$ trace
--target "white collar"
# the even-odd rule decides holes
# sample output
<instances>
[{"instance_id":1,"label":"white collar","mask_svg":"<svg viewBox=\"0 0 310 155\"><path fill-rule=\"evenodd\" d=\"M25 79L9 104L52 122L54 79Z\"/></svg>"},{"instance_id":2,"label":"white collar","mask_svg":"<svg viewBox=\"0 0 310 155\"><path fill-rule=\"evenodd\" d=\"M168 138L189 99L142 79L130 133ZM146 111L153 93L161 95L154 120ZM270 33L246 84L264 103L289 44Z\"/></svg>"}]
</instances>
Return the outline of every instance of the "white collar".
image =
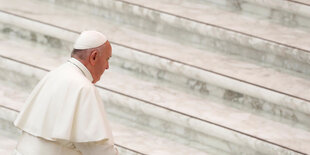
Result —
<instances>
[{"instance_id":1,"label":"white collar","mask_svg":"<svg viewBox=\"0 0 310 155\"><path fill-rule=\"evenodd\" d=\"M74 58L71 57L68 61L70 62L79 68L86 77L86 78L92 82L93 80L93 78L91 74L88 69L83 65L85 64L83 64L78 60Z\"/></svg>"}]
</instances>

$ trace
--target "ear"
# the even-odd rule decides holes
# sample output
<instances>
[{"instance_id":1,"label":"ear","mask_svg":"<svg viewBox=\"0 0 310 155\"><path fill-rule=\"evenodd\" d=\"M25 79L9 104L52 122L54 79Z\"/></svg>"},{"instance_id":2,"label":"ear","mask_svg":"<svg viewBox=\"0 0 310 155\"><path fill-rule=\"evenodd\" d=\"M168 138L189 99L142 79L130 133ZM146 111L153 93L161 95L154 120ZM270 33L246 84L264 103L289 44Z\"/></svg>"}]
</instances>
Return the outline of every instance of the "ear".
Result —
<instances>
[{"instance_id":1,"label":"ear","mask_svg":"<svg viewBox=\"0 0 310 155\"><path fill-rule=\"evenodd\" d=\"M95 61L96 62L98 58L98 54L97 50L93 50L95 51L92 51L89 57L89 61L91 65L95 65Z\"/></svg>"}]
</instances>

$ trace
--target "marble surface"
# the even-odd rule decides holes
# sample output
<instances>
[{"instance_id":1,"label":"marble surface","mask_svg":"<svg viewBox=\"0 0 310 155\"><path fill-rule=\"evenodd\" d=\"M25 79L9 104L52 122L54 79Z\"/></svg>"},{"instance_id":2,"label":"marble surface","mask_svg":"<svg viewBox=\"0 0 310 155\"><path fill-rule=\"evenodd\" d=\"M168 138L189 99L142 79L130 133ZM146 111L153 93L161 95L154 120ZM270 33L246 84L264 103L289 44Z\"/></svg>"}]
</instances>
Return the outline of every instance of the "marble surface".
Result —
<instances>
[{"instance_id":1,"label":"marble surface","mask_svg":"<svg viewBox=\"0 0 310 155\"><path fill-rule=\"evenodd\" d=\"M208 70L214 71L253 83L261 85L265 87L279 91L285 90L285 92L303 98L309 98L307 90L310 86L303 81L301 85L295 83L291 85L287 86L288 82L283 82L277 79L286 79L289 81L294 81L299 82L304 80L300 78L296 78L293 76L276 72L272 69L266 72L264 67L260 67L254 64L245 63L241 60L235 60L231 57L227 57L206 52L184 46L160 39L149 36L144 34L138 35L136 31L132 31L123 27L116 30L116 25L105 24L103 20L94 28L104 27L104 31L109 37L111 41L116 41L132 47L147 51L147 52L170 58L193 65L202 67ZM64 20L63 16L54 16L52 17L48 16L49 21L63 27L73 29L71 30L79 31L87 26L80 23L74 23L74 21L60 22ZM46 22L48 21L45 15L41 16L33 13L28 16ZM240 73L240 71L236 72L236 70L230 70L233 65L239 70L242 66L247 72ZM300 55L300 58L307 60L307 55ZM72 12L68 11L66 16L70 16ZM300 87L298 88L291 89L291 87ZM261 71L253 70L258 68ZM53 36L58 36L55 32ZM219 65L223 65L219 70ZM23 11L19 11L25 15ZM9 19L13 21L13 17ZM261 75L261 79L257 77ZM260 73L265 72L264 75ZM82 20L85 17L81 17ZM131 37L135 35L135 38ZM204 56L204 59L200 59ZM222 59L220 60L214 58L216 58ZM181 55L178 53L182 52ZM16 11L15 13L20 13ZM64 10L63 14L65 14Z\"/></svg>"},{"instance_id":2,"label":"marble surface","mask_svg":"<svg viewBox=\"0 0 310 155\"><path fill-rule=\"evenodd\" d=\"M193 154L202 155L209 154L204 152L191 148L167 139L150 134L142 130L137 129L125 126L114 121L110 123L111 125L116 144L132 149L145 154L155 155L158 154L176 154L185 155L193 153ZM13 110L4 108L7 106L1 102L0 105L0 118L4 120L0 121L1 132L6 132L9 134L0 134L0 144L5 139L9 140L6 145L0 145L0 152L8 152L15 147L17 138L20 133L13 132L13 130L16 130L12 124L16 117L18 112L15 111L20 111L22 103L12 103L9 105L15 104ZM125 149L121 149L121 154L132 154L134 153ZM1 98L9 98L6 100L14 100L13 96L1 96ZM8 121L9 125L5 127L3 125L8 123L2 121ZM3 89L7 90L10 88L5 88ZM11 137L10 141L8 137ZM13 115L10 117L8 116ZM23 93L24 92L18 92Z\"/></svg>"},{"instance_id":3,"label":"marble surface","mask_svg":"<svg viewBox=\"0 0 310 155\"><path fill-rule=\"evenodd\" d=\"M214 126L211 125L211 127L203 127L204 130L206 130L206 132L215 132L214 134L220 137L221 136L226 135L226 136L231 134L233 133L229 133L229 132L217 127L216 126L214 130ZM142 108L143 110L144 111L149 112L150 110L156 113L157 116L162 115L161 112L156 109L153 108L139 107L141 108L137 107L140 109ZM126 136L125 138L121 140L126 141L128 142L128 134L127 137L126 135L122 129L121 132L118 128L116 129L113 125L113 130L116 131L116 137L118 137L118 131L123 136ZM229 149L235 149L240 153L237 154L240 154L246 150L245 148L240 150L239 150L236 148L235 148L230 144L226 144ZM189 119L189 120L187 119L192 126L197 126L197 123L200 124L202 123L198 121L199 122L195 122L195 120ZM180 119L180 116L176 115L175 117L171 117L173 122L174 121L176 121L173 119ZM132 145L136 145L131 143L128 144L124 142L120 144L127 144L130 148L134 146ZM135 105L130 104L131 108L136 109L137 104ZM277 151L280 152L284 153L288 151L283 150L279 150L276 148ZM122 100L121 103L124 104L129 99L124 99L126 100ZM247 138L246 137L243 141L244 144L244 141L251 141ZM240 137L240 136L243 137L245 136L239 135L238 134L234 136L241 138ZM269 147L268 147L263 148L266 150L264 151L269 150L270 145ZM130 130L130 135L132 135L132 131L127 128L126 131ZM149 136L143 136L143 141L145 141L145 137L151 137ZM139 138L136 138L140 142L136 144L141 144ZM173 115L172 114L168 112L167 114L169 115ZM139 136L143 135L145 134L140 133ZM140 104L142 103L138 103L138 107ZM163 150L161 147L160 150ZM144 146L142 147L144 148L146 147ZM270 147L274 149L272 146ZM258 145L259 147L259 144L255 144ZM155 146L159 147L158 145ZM137 146L134 147L138 148ZM230 138L234 139L231 137L230 137ZM191 152L193 152L192 149ZM151 152L150 152L151 154L153 153ZM7 116L9 115L4 115ZM259 142L254 142L257 143ZM250 152L246 153L247 154ZM167 116L166 114L165 116ZM160 143L162 143L161 141ZM219 145L218 143L217 145ZM139 146L141 147L143 146ZM221 147L223 147L222 145ZM234 150L230 150L232 151ZM181 154L183 154L182 152ZM209 129L210 128L212 129Z\"/></svg>"},{"instance_id":4,"label":"marble surface","mask_svg":"<svg viewBox=\"0 0 310 155\"><path fill-rule=\"evenodd\" d=\"M309 18L310 13L308 9L305 9L310 6L310 2L307 0L232 0L234 1L226 0L202 0L204 1L196 0L190 0L193 2L199 2L201 3L206 2L203 4L208 4L213 3L227 7L230 7L235 9L243 9L242 5L244 4L251 3L252 5L256 5L256 7L260 7L261 6L265 7L266 13L267 14L270 9L274 9L281 10L286 12L293 13L300 16L308 16ZM180 0L176 0L177 3Z\"/></svg>"},{"instance_id":5,"label":"marble surface","mask_svg":"<svg viewBox=\"0 0 310 155\"><path fill-rule=\"evenodd\" d=\"M227 53L240 55L248 58L282 67L287 69L291 69L300 72L304 72L308 74L305 64L309 64L309 54L304 51L309 51L309 33L302 31L273 24L267 21L254 19L250 17L245 17L230 12L224 11L203 5L185 2L177 5L173 1L164 3L160 1L153 2L147 1L129 1L135 5L112 0L110 1L83 1L95 6L90 12L104 17L107 19L116 21L122 24L126 24L133 25L156 35L179 41L183 44L187 44L207 50L214 48L223 52ZM82 4L59 0L61 5L78 7ZM146 6L159 11L155 11L141 6ZM89 9L82 7L82 10L87 12ZM199 23L202 21L208 23L207 25ZM173 14L161 13L160 11L168 12ZM184 18L194 19L196 21L191 21ZM100 7L105 8L100 10ZM186 17L181 18L177 16ZM241 25L248 25L246 27Z\"/></svg>"},{"instance_id":6,"label":"marble surface","mask_svg":"<svg viewBox=\"0 0 310 155\"><path fill-rule=\"evenodd\" d=\"M284 11L293 13L297 15L302 16L310 17L310 12L309 10L310 6L310 2L307 0L267 0L269 1L263 0L247 0L244 2L252 3L257 5L261 5L266 7L269 8L282 10Z\"/></svg>"},{"instance_id":7,"label":"marble surface","mask_svg":"<svg viewBox=\"0 0 310 155\"><path fill-rule=\"evenodd\" d=\"M19 65L16 65L19 63L8 63L7 65L7 61L1 61L3 66L7 66L7 68L9 71L10 72L18 71L19 69L17 68L28 68L27 70L23 70L23 72L25 72L31 75L35 75L31 77L30 77L26 75L22 77L25 79L32 78L38 79L37 80L43 76L40 74L32 74L35 73L35 69L31 67L27 67L25 66L23 67ZM51 67L51 66L52 65L46 62L51 62L47 60L46 61L42 60L43 61L38 61L35 63L46 64L41 66L43 66L48 67L46 68ZM23 50L18 50L21 57L24 57L24 59L23 61L29 63L30 61L24 61L28 59L24 56L28 55L29 56L28 58L32 57L31 56L25 53L27 55L23 55L21 51ZM120 102L122 103L128 103L128 98L127 98L123 101ZM12 103L8 103L4 105L7 105L15 107ZM13 92L13 90L9 91L7 91L8 90L4 88L2 89L6 91L9 92ZM34 49L33 54L36 54L41 55L40 53L36 53ZM62 60L60 59L54 59L54 63L58 61L56 60ZM5 73L1 75L7 75L8 72L3 72ZM186 141L187 145L190 145L190 142ZM111 99L110 97L108 98L104 98L103 96L103 99ZM207 150L209 151L212 149L210 148ZM15 76L14 78L18 77L19 76ZM16 94L14 95L18 95L18 96L20 95ZM26 48L25 48L26 50L28 49ZM134 108L136 106L135 104ZM43 51L42 49L41 52ZM29 86L32 87L34 86ZM146 103L141 103L144 104ZM125 111L120 111L123 112ZM231 145L230 148L232 147ZM21 43L20 41L19 43ZM11 54L13 54L12 52ZM14 80L13 82L15 82ZM22 86L21 84L20 86ZM114 98L113 96L112 98ZM172 132L174 132L173 130ZM210 141L209 143L211 143ZM206 147L205 145L204 147ZM151 108L152 110L152 107Z\"/></svg>"},{"instance_id":8,"label":"marble surface","mask_svg":"<svg viewBox=\"0 0 310 155\"><path fill-rule=\"evenodd\" d=\"M301 29L309 32L310 14L309 7L310 9L309 0L299 0L301 1L295 0L192 0L189 2L204 5L212 5L220 9L222 9L235 12L240 14L247 15L251 16L252 18L261 19L266 19L271 22L285 26ZM184 1L176 0L172 2L179 3L184 3Z\"/></svg>"},{"instance_id":9,"label":"marble surface","mask_svg":"<svg viewBox=\"0 0 310 155\"><path fill-rule=\"evenodd\" d=\"M203 5L181 1L179 2L174 1L170 3L166 0L157 1L137 0L122 0L124 1L143 6L186 18L192 19L198 22L205 22L211 25L214 25L243 33L259 38L263 38L267 40L273 41L302 49L308 51L310 50L310 45L309 47L310 39L310 33L291 28L282 27L263 20L259 20L225 11ZM184 20L171 17L163 14L158 19L164 20L164 22L167 17L166 22L174 23L174 21L180 22ZM185 26L185 24L191 23L184 21L184 26L180 23L176 26L180 27L182 26L193 31L195 31L194 28L200 29L199 24L192 23L193 27ZM133 10L129 10L136 15L140 14L147 15L147 9L143 12L138 10L131 6ZM255 46L254 42L266 42L259 39L254 39L252 43L247 41L247 44L254 44L250 46ZM231 33L234 37L230 41L236 41L236 36ZM208 34L206 30L202 30L203 34ZM151 11L148 10L149 14L152 15ZM125 6L129 6L131 5L121 4ZM237 40L241 43L242 45L241 40ZM310 13L310 9L308 9L309 14ZM217 36L222 38L224 36Z\"/></svg>"},{"instance_id":10,"label":"marble surface","mask_svg":"<svg viewBox=\"0 0 310 155\"><path fill-rule=\"evenodd\" d=\"M116 103L127 106L129 108L136 110L140 109L146 113L158 118L172 122L177 122L180 126L185 126L203 133L209 135L211 131L215 134L210 134L237 144L247 146L255 150L260 147L266 146L265 153L273 150L285 152L291 152L289 151L239 133L234 132L205 122L202 122L194 118L189 118L170 111L165 111L164 109L144 106L146 104L137 104L136 99L137 98L151 102L161 106L194 116L198 118L205 119L209 121L218 123L225 126L263 138L281 145L292 147L298 150L302 150L307 152L308 144L309 139L300 137L308 137L308 132L297 129L275 122L262 118L246 112L242 112L238 110L224 106L210 100L202 99L171 89L136 79L125 74L121 74L116 70L112 70L105 73L103 77L104 80L99 82L98 85L135 97L135 98L129 97L134 100L133 104L128 104L130 103L127 96L123 99L119 97L109 97L115 100L121 100ZM29 53L21 54L20 60L31 64L32 62L28 58L35 54ZM50 64L43 59L34 63L40 66L55 64L62 59L54 59L54 62ZM29 74L35 70L34 68L24 71ZM24 64L16 64L15 68L20 68ZM15 67L11 63L8 67ZM254 145L250 144L253 140ZM11 54L14 51L10 51ZM125 81L121 79L127 79Z\"/></svg>"},{"instance_id":11,"label":"marble surface","mask_svg":"<svg viewBox=\"0 0 310 155\"><path fill-rule=\"evenodd\" d=\"M150 52L161 55L169 57L173 57L175 59L180 60L184 62L188 62L188 60L198 60L196 61L191 61L190 64L194 64L198 66L202 66L210 70L214 70L218 71L218 68L207 68L211 64L206 64L206 62L194 57L198 55L201 59L202 53L194 52L199 50L190 49L191 52L187 54L176 54L184 49L183 51L188 50L186 47L175 44L172 44L174 48L176 48L179 50L169 50L168 52L167 46L160 46L162 43L166 45L170 42L159 41L161 40L157 38L152 38L152 43L151 40L147 43L148 42L142 42L148 44L138 44L135 42L129 45L136 47L142 47L142 49L146 49ZM274 76L268 77L267 79L265 75L261 75L265 78L257 78L257 74L261 74L261 71L255 71L251 73L240 74L239 71L237 72L234 71L226 72L226 76L227 75L241 74L238 76L233 76L239 79L241 78L247 81L254 83L258 83L267 87L281 91L281 90L290 91L290 94L301 96L300 92L304 92L307 92L308 86L304 85L304 82L300 85L295 83L291 85L287 86L288 82L281 83L282 80L277 80L289 77L292 77L284 74L283 76L274 78L275 80L268 79L275 77L273 73L267 73ZM303 91L298 91L291 89L291 86L307 86L301 89ZM141 35L139 41L146 40L151 36ZM122 34L118 34L112 35L111 31L112 32L116 32L111 29L110 33L106 32L111 35L112 40L113 42L113 36L119 36ZM222 63L213 62L212 66L216 67ZM123 40L124 38L123 36L119 41L126 43L128 43L128 40ZM254 72L255 77L251 78L252 79L246 78ZM153 45L159 45L153 49L149 48L151 43ZM240 66L244 66L246 70L250 70L247 68L248 64L240 65ZM295 81L303 81L303 80L297 77ZM282 88L286 85L288 89ZM231 62L227 60L224 60L224 62ZM230 70L230 66L229 67L225 71ZM304 97L309 96L305 93ZM107 29L109 26L104 25ZM58 16L55 21L60 18ZM154 42L155 40L159 40L158 42ZM72 25L71 28L72 28L76 25ZM129 39L134 40L134 37ZM52 35L57 36L56 33ZM9 18L12 20L14 18ZM103 26L103 25L98 25L98 26ZM129 31L128 31L130 33L134 33ZM288 80L292 81L292 79ZM231 63L234 64L235 62ZM256 66L253 67L256 68Z\"/></svg>"},{"instance_id":12,"label":"marble surface","mask_svg":"<svg viewBox=\"0 0 310 155\"><path fill-rule=\"evenodd\" d=\"M13 137L7 134L9 133L2 131L0 131L0 154L4 155L8 155L12 154L13 150L14 150L16 145L17 145L17 138Z\"/></svg>"},{"instance_id":13,"label":"marble surface","mask_svg":"<svg viewBox=\"0 0 310 155\"><path fill-rule=\"evenodd\" d=\"M121 58L116 62L118 66L144 74L146 74L158 79L165 79L177 85L183 85L197 91L203 95L213 95L240 104L239 107L243 105L248 106L255 111L261 112L263 110L278 116L285 119L289 119L293 121L294 126L300 122L306 125L309 124L305 116L297 112L309 113L308 103L294 99L291 102L291 98L277 93L243 83L234 80L209 73L206 75L205 71L199 70L186 65L181 64L144 53L138 52L135 50L119 46L113 44L114 56ZM203 56L210 61L205 62L195 58L195 55L185 54L181 55L174 54L180 58L195 59L198 64L209 68L206 69L217 71L231 75L236 75L237 78L251 80L251 82L263 84L268 87L277 88L281 91L302 92L306 95L308 91L302 91L308 89L307 81L299 78L278 72L274 70L257 66L253 64L245 63L240 60L222 56L217 54L210 54L197 53L197 56ZM58 64L65 61L65 58L58 58L58 54L67 55L71 52L60 52L64 50L52 50L44 45L32 43L26 47L20 43L23 41L15 38L16 36L26 38L28 35L37 38L45 38L45 37L32 33L25 36L14 31L12 26L10 26L11 30L8 34L13 36L12 41L6 39L2 39L3 46L1 47L3 54L11 57L15 57L14 52L5 52L8 51L17 51L22 54L18 54L17 58L26 59L29 63L34 59L48 69L51 69ZM26 56L29 49L36 54L31 59L23 56L22 51ZM42 51L50 53L49 59L39 59L45 55ZM180 50L189 51L186 47L174 45ZM238 92L245 95L231 98L230 96L238 95ZM273 98L270 98L270 92L277 95ZM287 110L280 107L283 106L293 110ZM288 82L295 81L291 85L287 85ZM256 99L263 99L257 104ZM266 102L276 104L276 106L265 103ZM18 48L24 48L24 51L18 50ZM238 88L242 85L243 89ZM269 74L274 76L265 76ZM230 90L238 91L237 92L229 91ZM37 42L45 42L40 40ZM11 46L4 45L11 44ZM192 50L190 52L196 52ZM277 79L282 79L281 81Z\"/></svg>"},{"instance_id":14,"label":"marble surface","mask_svg":"<svg viewBox=\"0 0 310 155\"><path fill-rule=\"evenodd\" d=\"M237 147L233 147L232 143L269 154L277 152L281 154L289 154L293 152L260 140L208 123L162 108L157 108L160 106L175 110L230 127L234 129L246 132L251 135L261 137L278 144L291 147L309 153L309 139L306 137L310 137L308 132L269 120L255 115L222 105L210 99L203 99L162 85L158 85L151 82L140 80L116 70L103 75L104 80L97 84L130 96L117 96L116 93L108 92L112 96L107 96L106 100L113 100L114 103L134 111L141 111L142 114L152 116L168 122L177 122L179 126L184 126L203 133L207 135L211 135L230 142L217 142L223 146L229 151L241 154ZM55 6L47 9L42 4L40 8L34 3L25 3L30 7L20 8L5 8L17 14L24 15L44 22L58 25L74 31L80 31L85 28L89 28L89 25L95 24L98 29L104 27L113 40L140 49L144 49L148 52L162 55L167 57L176 58L182 62L189 62L206 68L205 62L198 58L207 55L210 57L204 57L212 62L214 56L219 64L226 62L232 66L237 67L233 70L222 67L225 73L246 78L255 72L255 76L248 78L257 83L261 80L261 84L274 87L280 90L290 91L285 89L297 85L290 93L295 93L307 99L307 93L301 94L308 89L308 81L304 79L278 72L272 69L260 68L258 65L245 63L236 59L232 60L220 55L212 54L204 54L199 50L177 44L145 34L141 34L125 27L120 28L108 22L102 21L98 22L100 18L85 15ZM181 74L183 76L190 77L228 89L237 90L242 93L277 104L301 111L306 113L310 112L309 103L253 85L246 84L237 80L209 72L204 71L176 62L132 50L124 51L117 56L122 57L129 56L130 61L136 61L162 69ZM15 46L6 46L11 43L5 39L1 39L1 44L6 45L1 47L2 54L12 58L18 55L17 59L32 64L38 65L43 68L47 69L56 67L62 61L64 57L57 57L42 59L45 56L41 48L34 48L34 50L24 49L24 45L12 44ZM76 37L75 33L45 24L35 22L1 13L1 20L16 25L44 34L71 42ZM2 64L12 70L20 70L21 73L26 74L25 78L30 77L40 79L42 70L30 67L26 67L22 64L16 63L12 63L8 60L4 58ZM268 80L261 78L257 78L257 76L263 76L264 71L270 71L271 75L275 75L279 73L278 79L269 76ZM68 21L63 17L79 17L81 21ZM24 2L12 0L10 4L15 3L21 5ZM299 79L291 85L286 85L293 79ZM156 104L157 106L146 105L145 101ZM217 72L221 67L217 68L218 65L211 65ZM84 25L78 22L88 20L90 22ZM281 76L288 81L277 81ZM25 52L24 54L21 49L32 51L33 53ZM162 72L157 76L162 77L166 74ZM203 142L204 138L194 137ZM205 87L200 86L198 81L198 89ZM58 43L54 45L67 46ZM15 49L20 54L14 54ZM189 50L188 54L183 54L187 50ZM195 85L194 80L189 82ZM39 59L33 62L33 58ZM161 127L159 122L157 127ZM181 128L179 133L183 133ZM127 81L121 80L125 78ZM174 18L169 16L169 19Z\"/></svg>"},{"instance_id":15,"label":"marble surface","mask_svg":"<svg viewBox=\"0 0 310 155\"><path fill-rule=\"evenodd\" d=\"M310 4L309 0L288 0L292 2L297 2L302 3L308 5L310 5Z\"/></svg>"}]
</instances>

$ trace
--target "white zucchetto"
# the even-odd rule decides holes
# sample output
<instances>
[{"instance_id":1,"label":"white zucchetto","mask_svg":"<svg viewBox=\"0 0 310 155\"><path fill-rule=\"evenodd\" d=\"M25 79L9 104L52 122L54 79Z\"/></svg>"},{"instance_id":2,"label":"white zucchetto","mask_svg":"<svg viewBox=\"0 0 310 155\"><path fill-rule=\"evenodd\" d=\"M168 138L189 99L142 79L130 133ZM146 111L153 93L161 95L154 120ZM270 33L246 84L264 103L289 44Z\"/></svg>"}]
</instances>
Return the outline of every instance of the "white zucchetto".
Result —
<instances>
[{"instance_id":1,"label":"white zucchetto","mask_svg":"<svg viewBox=\"0 0 310 155\"><path fill-rule=\"evenodd\" d=\"M104 44L107 40L106 36L101 33L97 31L91 30L87 30L89 31L83 31L76 40L73 47L75 49L89 49L98 47Z\"/></svg>"}]
</instances>

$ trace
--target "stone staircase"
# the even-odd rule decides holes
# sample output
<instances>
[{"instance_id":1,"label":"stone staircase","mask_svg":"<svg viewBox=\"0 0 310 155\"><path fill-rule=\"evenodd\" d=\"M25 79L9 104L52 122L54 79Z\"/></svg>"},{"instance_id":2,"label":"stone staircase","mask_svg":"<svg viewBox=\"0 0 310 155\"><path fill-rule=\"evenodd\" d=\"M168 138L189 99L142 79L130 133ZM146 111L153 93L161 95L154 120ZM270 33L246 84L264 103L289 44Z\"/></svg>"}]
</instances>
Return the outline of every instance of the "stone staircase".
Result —
<instances>
[{"instance_id":1,"label":"stone staircase","mask_svg":"<svg viewBox=\"0 0 310 155\"><path fill-rule=\"evenodd\" d=\"M87 0L26 0L0 0L0 130L0 154L8 154L15 146L21 132L12 125L27 96L39 80L49 71L64 63L69 58L73 42L81 31L88 29L96 29L107 35L112 45L113 51L110 68L96 85L104 101L117 146L122 154L285 154L310 154L310 79L310 2L299 0L239 0L186 0L159 0L155 1L139 0L107 0L103 1Z\"/></svg>"}]
</instances>

